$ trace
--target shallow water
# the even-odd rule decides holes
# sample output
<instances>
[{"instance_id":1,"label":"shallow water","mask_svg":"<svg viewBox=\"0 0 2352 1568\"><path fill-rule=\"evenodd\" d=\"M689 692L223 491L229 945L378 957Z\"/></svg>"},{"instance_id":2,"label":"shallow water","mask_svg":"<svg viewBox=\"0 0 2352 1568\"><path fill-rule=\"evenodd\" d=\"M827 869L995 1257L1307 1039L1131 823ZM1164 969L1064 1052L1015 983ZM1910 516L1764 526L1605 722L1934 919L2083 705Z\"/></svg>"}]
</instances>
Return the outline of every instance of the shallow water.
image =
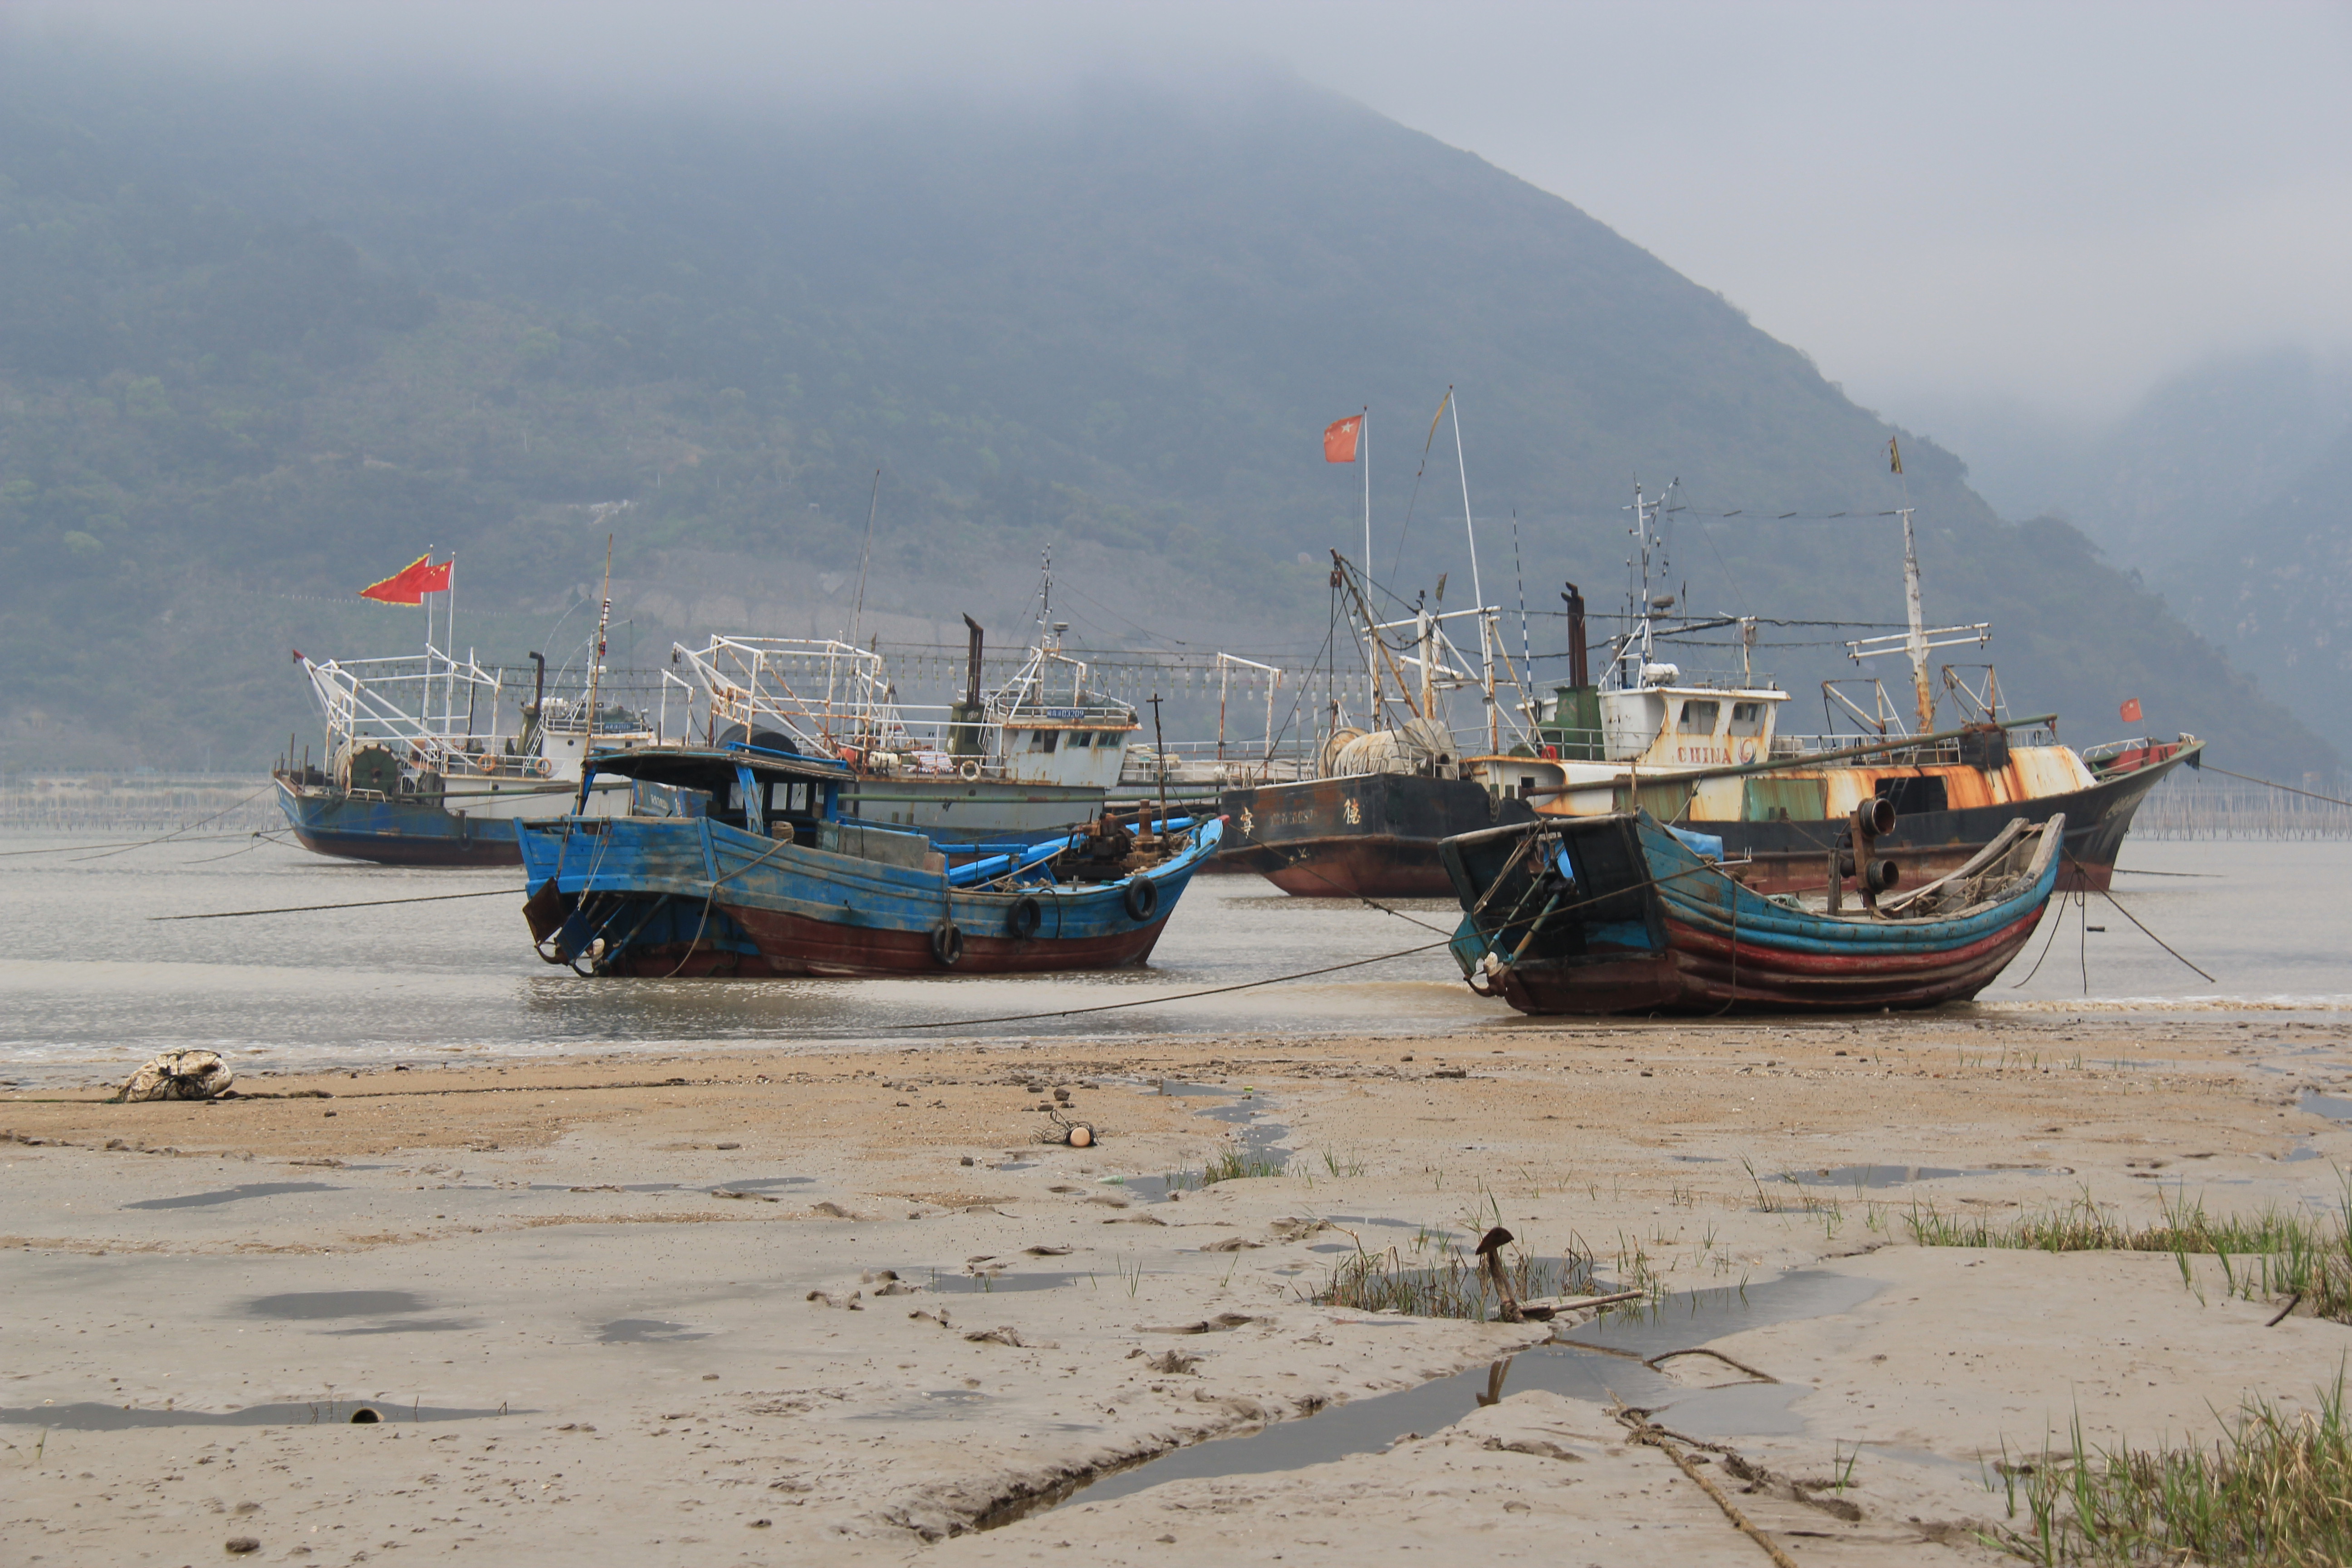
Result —
<instances>
[{"instance_id":1,"label":"shallow water","mask_svg":"<svg viewBox=\"0 0 2352 1568\"><path fill-rule=\"evenodd\" d=\"M1071 1500L1105 1501L1171 1480L1275 1473L1385 1448L1405 1434L1435 1432L1499 1397L1536 1388L1598 1404L1615 1396L1654 1411L1663 1423L1693 1436L1717 1438L1801 1431L1803 1421L1790 1407L1811 1389L1803 1384L1745 1382L1725 1366L1725 1387L1694 1389L1644 1365L1643 1360L1767 1324L1849 1311L1884 1289L1877 1281L1820 1271L1801 1271L1757 1287L1677 1294L1653 1311L1611 1315L1593 1326L1564 1331L1570 1343L1546 1342L1502 1361L1398 1392L1353 1401L1253 1433L1180 1448L1077 1490Z\"/></svg>"},{"instance_id":2,"label":"shallow water","mask_svg":"<svg viewBox=\"0 0 2352 1568\"><path fill-rule=\"evenodd\" d=\"M1440 944L1459 916L1445 900L1402 900L1394 916L1350 900L1288 898L1254 876L1196 878L1175 911L1149 968L1059 976L732 982L584 980L535 958L520 913L519 872L396 869L333 861L267 840L225 857L217 844L163 845L102 856L13 853L55 841L13 837L0 863L0 1069L19 1083L123 1071L163 1048L221 1049L237 1066L294 1068L774 1042L838 1043L1054 1036L1119 1037L1257 1030L1412 1037L1517 1016L1466 992ZM2352 1010L2352 910L2310 892L2352 879L2352 843L2133 844L2126 865L2188 876L2119 877L2117 896L2139 919L2219 978L2201 982L2095 895L2087 913L2055 905L2026 956L1977 1004L1996 1012L2280 1010L2326 1014ZM1428 950L1308 980L1105 1013L988 1023L966 1022L1131 1001L1248 982L1417 947ZM474 892L488 897L217 921L156 921L150 917Z\"/></svg>"}]
</instances>

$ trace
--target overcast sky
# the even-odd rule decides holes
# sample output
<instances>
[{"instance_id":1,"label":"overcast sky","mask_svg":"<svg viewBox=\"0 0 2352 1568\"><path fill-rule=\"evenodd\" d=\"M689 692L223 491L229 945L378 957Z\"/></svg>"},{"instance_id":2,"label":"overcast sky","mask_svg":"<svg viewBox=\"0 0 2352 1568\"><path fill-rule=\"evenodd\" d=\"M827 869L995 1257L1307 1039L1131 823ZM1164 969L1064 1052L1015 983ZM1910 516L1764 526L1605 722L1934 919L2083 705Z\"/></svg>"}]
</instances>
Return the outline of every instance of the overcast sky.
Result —
<instances>
[{"instance_id":1,"label":"overcast sky","mask_svg":"<svg viewBox=\"0 0 2352 1568\"><path fill-rule=\"evenodd\" d=\"M2164 374L2217 352L2293 344L2352 352L2352 3L2116 4L1522 4L1192 0L1182 5L873 1L860 5L576 0L405 0L402 2L14 0L19 18L70 17L175 50L330 57L552 79L856 95L943 76L983 92L1023 92L1079 70L1256 59L1286 66L1562 195L1748 311L1761 328L1807 351L1859 401L1905 423L1976 401L2011 401L2076 421L2114 416Z\"/></svg>"}]
</instances>

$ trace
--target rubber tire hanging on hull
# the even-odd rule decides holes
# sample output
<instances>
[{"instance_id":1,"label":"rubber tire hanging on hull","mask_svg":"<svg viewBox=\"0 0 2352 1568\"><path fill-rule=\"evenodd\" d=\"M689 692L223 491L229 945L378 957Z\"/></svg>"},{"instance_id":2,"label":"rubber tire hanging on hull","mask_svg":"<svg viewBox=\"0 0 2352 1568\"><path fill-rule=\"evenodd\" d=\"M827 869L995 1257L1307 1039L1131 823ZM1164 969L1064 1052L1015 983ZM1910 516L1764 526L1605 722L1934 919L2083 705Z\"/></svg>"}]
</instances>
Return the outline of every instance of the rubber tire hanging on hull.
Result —
<instances>
[{"instance_id":1,"label":"rubber tire hanging on hull","mask_svg":"<svg viewBox=\"0 0 2352 1568\"><path fill-rule=\"evenodd\" d=\"M964 948L963 936L959 927L950 921L935 927L930 935L930 947L934 958L943 967L953 968L962 956Z\"/></svg>"},{"instance_id":2,"label":"rubber tire hanging on hull","mask_svg":"<svg viewBox=\"0 0 2352 1568\"><path fill-rule=\"evenodd\" d=\"M1139 922L1147 922L1156 914L1159 902L1159 890L1156 884L1143 878L1132 878L1127 882L1123 895L1124 905L1129 916Z\"/></svg>"},{"instance_id":3,"label":"rubber tire hanging on hull","mask_svg":"<svg viewBox=\"0 0 2352 1568\"><path fill-rule=\"evenodd\" d=\"M1025 941L1034 937L1042 926L1043 905L1035 896L1024 896L1014 903L1008 914L1008 929L1014 939Z\"/></svg>"}]
</instances>

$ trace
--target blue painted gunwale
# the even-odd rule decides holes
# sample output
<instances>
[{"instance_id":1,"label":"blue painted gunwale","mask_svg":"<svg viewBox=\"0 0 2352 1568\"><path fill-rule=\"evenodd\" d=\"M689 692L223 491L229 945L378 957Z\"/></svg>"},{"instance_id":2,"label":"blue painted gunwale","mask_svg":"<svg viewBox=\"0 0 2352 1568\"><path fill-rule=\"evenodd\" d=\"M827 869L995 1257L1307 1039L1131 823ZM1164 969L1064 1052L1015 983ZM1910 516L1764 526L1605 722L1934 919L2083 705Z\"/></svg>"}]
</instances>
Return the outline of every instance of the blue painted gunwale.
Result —
<instances>
[{"instance_id":1,"label":"blue painted gunwale","mask_svg":"<svg viewBox=\"0 0 2352 1568\"><path fill-rule=\"evenodd\" d=\"M1713 870L1669 831L1644 814L1637 824L1641 842L1667 917L1728 941L1736 934L1740 945L1863 960L1901 954L1930 954L1959 948L2000 931L2045 903L2056 886L2061 857L2053 855L2037 881L1997 904L1988 905L1959 919L1911 919L1854 916L1841 919L1780 905Z\"/></svg>"}]
</instances>

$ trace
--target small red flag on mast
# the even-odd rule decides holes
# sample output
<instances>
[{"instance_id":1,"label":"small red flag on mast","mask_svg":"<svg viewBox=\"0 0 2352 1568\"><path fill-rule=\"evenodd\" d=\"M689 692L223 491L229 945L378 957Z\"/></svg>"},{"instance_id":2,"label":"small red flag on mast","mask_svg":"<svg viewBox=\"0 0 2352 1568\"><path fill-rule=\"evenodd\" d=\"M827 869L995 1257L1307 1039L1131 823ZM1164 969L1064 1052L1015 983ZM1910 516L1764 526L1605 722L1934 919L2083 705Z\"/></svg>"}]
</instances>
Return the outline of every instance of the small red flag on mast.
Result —
<instances>
[{"instance_id":1,"label":"small red flag on mast","mask_svg":"<svg viewBox=\"0 0 2352 1568\"><path fill-rule=\"evenodd\" d=\"M2121 720L2126 723L2136 724L2142 722L2142 710L2140 701L2136 698L2126 700L2121 704L2119 711Z\"/></svg>"},{"instance_id":2,"label":"small red flag on mast","mask_svg":"<svg viewBox=\"0 0 2352 1568\"><path fill-rule=\"evenodd\" d=\"M1351 463L1356 461L1363 416L1360 414L1334 421L1323 432L1324 450L1327 463Z\"/></svg>"},{"instance_id":3,"label":"small red flag on mast","mask_svg":"<svg viewBox=\"0 0 2352 1568\"><path fill-rule=\"evenodd\" d=\"M429 555L422 555L399 573L359 590L360 596L384 603L398 605L419 605L425 594L448 591L454 560L435 565L429 563Z\"/></svg>"}]
</instances>

